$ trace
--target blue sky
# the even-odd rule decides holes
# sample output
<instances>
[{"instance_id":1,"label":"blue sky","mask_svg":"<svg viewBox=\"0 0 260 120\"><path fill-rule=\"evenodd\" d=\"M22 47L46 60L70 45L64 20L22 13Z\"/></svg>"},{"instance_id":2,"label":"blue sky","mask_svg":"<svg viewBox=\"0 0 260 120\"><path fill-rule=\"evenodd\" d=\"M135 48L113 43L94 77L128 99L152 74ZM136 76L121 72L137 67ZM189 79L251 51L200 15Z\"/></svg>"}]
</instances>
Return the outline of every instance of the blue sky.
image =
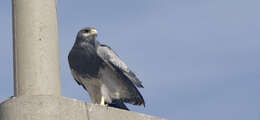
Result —
<instances>
[{"instance_id":1,"label":"blue sky","mask_svg":"<svg viewBox=\"0 0 260 120\"><path fill-rule=\"evenodd\" d=\"M76 84L72 77L68 66L67 55L74 42L77 31L86 26L96 27L99 32L98 40L111 46L136 74L143 82L145 88L140 90L144 97L147 104L145 108L128 105L134 111L166 118L170 120L239 120L260 120L260 98L259 94L260 88L260 33L260 13L259 0L147 0L112 0L108 1L102 0L79 0L75 1L69 0L63 1L59 0L58 4L59 34L61 66L62 94L65 96L91 102L86 92ZM13 95L13 86L12 43L11 20L11 7L10 0L0 0L0 33L2 37L2 44L0 44L1 67L0 72L1 81L0 84L0 102Z\"/></svg>"}]
</instances>

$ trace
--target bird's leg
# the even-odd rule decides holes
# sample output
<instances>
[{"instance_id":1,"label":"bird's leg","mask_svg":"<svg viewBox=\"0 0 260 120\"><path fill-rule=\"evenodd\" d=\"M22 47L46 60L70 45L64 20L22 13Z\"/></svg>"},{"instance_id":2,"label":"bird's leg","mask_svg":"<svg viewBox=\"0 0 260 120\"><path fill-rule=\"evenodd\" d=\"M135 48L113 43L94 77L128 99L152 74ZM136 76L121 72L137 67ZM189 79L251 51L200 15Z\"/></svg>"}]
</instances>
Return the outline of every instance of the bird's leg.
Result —
<instances>
[{"instance_id":1,"label":"bird's leg","mask_svg":"<svg viewBox=\"0 0 260 120\"><path fill-rule=\"evenodd\" d=\"M108 109L108 104L105 104L105 100L104 96L101 96L101 101L100 105L107 107L105 108Z\"/></svg>"},{"instance_id":2,"label":"bird's leg","mask_svg":"<svg viewBox=\"0 0 260 120\"><path fill-rule=\"evenodd\" d=\"M101 96L101 103L100 104L104 106L107 106L105 104L105 100L104 96Z\"/></svg>"}]
</instances>

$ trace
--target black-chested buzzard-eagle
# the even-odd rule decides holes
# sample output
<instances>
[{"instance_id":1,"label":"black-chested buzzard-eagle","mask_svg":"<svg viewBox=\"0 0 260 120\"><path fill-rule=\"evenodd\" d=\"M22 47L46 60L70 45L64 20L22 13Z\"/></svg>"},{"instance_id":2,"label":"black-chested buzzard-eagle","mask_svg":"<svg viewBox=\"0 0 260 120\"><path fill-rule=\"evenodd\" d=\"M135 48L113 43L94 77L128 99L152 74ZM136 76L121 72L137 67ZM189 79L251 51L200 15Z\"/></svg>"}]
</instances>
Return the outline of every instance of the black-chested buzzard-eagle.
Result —
<instances>
[{"instance_id":1,"label":"black-chested buzzard-eagle","mask_svg":"<svg viewBox=\"0 0 260 120\"><path fill-rule=\"evenodd\" d=\"M78 84L83 86L88 93L93 103L97 104L106 105L122 109L129 110L124 103L129 103L135 105L145 105L144 99L136 87L144 88L141 82L136 76L109 46L100 43L96 40L97 34L97 30L90 27L86 27L79 31L77 35L76 40L73 47L70 52L68 58L71 71L74 78Z\"/></svg>"}]
</instances>

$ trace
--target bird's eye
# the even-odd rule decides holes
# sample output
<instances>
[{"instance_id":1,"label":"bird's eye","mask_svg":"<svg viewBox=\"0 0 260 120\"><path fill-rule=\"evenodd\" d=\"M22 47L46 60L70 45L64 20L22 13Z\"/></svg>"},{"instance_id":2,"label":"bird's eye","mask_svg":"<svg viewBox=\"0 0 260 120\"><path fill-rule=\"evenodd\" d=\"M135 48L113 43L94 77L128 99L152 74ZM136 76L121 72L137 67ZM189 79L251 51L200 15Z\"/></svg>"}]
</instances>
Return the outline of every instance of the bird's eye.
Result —
<instances>
[{"instance_id":1,"label":"bird's eye","mask_svg":"<svg viewBox=\"0 0 260 120\"><path fill-rule=\"evenodd\" d=\"M89 30L83 30L84 33L89 33L91 31Z\"/></svg>"}]
</instances>

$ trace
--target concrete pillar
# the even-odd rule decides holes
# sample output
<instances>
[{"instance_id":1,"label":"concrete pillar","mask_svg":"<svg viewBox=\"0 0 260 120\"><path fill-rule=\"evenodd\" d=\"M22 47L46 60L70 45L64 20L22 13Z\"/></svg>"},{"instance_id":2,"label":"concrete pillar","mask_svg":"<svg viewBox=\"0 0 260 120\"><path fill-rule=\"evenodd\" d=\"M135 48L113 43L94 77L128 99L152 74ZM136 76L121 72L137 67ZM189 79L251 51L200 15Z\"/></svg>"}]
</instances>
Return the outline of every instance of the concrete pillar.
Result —
<instances>
[{"instance_id":1,"label":"concrete pillar","mask_svg":"<svg viewBox=\"0 0 260 120\"><path fill-rule=\"evenodd\" d=\"M14 96L31 95L50 95L61 96L61 88L59 66L59 56L57 15L56 0L13 0L13 24L14 62Z\"/></svg>"}]
</instances>

